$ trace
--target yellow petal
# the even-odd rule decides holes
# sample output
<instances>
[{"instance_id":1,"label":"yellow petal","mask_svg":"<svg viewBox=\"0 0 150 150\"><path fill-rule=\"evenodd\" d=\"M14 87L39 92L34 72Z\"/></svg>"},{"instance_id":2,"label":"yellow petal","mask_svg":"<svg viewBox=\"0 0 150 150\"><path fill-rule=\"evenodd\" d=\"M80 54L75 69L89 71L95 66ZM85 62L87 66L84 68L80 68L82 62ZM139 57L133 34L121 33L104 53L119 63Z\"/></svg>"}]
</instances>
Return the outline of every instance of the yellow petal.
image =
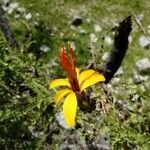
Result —
<instances>
[{"instance_id":1,"label":"yellow petal","mask_svg":"<svg viewBox=\"0 0 150 150\"><path fill-rule=\"evenodd\" d=\"M72 92L72 93L67 96L64 102L63 107L63 114L66 122L69 127L74 127L75 123L75 119L77 110L77 99L75 93Z\"/></svg>"},{"instance_id":2,"label":"yellow petal","mask_svg":"<svg viewBox=\"0 0 150 150\"><path fill-rule=\"evenodd\" d=\"M86 70L80 73L79 78L79 85L83 83L82 82L88 78L93 74L95 73L95 71L91 69L87 70Z\"/></svg>"},{"instance_id":3,"label":"yellow petal","mask_svg":"<svg viewBox=\"0 0 150 150\"><path fill-rule=\"evenodd\" d=\"M101 82L105 81L105 79L103 75L101 74L99 74L95 72L95 73L85 80L83 82L80 87L81 91L90 86L94 84L96 84L96 83L101 81Z\"/></svg>"},{"instance_id":4,"label":"yellow petal","mask_svg":"<svg viewBox=\"0 0 150 150\"><path fill-rule=\"evenodd\" d=\"M56 93L54 97L55 103L57 106L58 104L62 98L70 92L72 91L69 89L63 89L61 90L60 90Z\"/></svg>"},{"instance_id":5,"label":"yellow petal","mask_svg":"<svg viewBox=\"0 0 150 150\"><path fill-rule=\"evenodd\" d=\"M57 79L53 80L51 83L50 81L49 88L50 89L60 86L64 86L71 87L69 82L68 79Z\"/></svg>"}]
</instances>

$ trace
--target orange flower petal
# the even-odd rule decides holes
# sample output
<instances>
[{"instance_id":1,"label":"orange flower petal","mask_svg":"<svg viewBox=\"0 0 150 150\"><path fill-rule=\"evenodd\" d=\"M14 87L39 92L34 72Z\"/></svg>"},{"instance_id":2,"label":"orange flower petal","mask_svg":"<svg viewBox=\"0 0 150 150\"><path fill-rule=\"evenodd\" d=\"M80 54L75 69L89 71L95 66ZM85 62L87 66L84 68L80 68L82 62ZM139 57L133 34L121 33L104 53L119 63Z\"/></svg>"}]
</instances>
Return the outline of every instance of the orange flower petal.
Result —
<instances>
[{"instance_id":1,"label":"orange flower petal","mask_svg":"<svg viewBox=\"0 0 150 150\"><path fill-rule=\"evenodd\" d=\"M77 99L75 93L72 92L72 93L67 96L64 102L63 107L63 114L66 122L69 127L71 128L75 126L75 120L77 109Z\"/></svg>"}]
</instances>

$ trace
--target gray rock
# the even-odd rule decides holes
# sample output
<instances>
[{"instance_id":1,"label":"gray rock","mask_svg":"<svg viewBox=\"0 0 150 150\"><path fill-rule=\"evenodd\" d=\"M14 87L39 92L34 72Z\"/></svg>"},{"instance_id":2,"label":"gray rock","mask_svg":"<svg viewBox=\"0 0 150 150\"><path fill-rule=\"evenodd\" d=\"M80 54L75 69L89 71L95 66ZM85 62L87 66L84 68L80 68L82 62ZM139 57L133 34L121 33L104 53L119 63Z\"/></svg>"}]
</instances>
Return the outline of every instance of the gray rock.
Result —
<instances>
[{"instance_id":1,"label":"gray rock","mask_svg":"<svg viewBox=\"0 0 150 150\"><path fill-rule=\"evenodd\" d=\"M136 18L139 22L142 21L142 20L144 16L143 14L140 14L136 16Z\"/></svg>"},{"instance_id":2,"label":"gray rock","mask_svg":"<svg viewBox=\"0 0 150 150\"><path fill-rule=\"evenodd\" d=\"M149 58L146 58L142 59L136 62L135 67L136 65L136 67L140 72L141 73L145 73L150 72L150 62Z\"/></svg>"},{"instance_id":3,"label":"gray rock","mask_svg":"<svg viewBox=\"0 0 150 150\"><path fill-rule=\"evenodd\" d=\"M116 72L114 76L119 76L123 74L123 70L122 67L120 67L117 72Z\"/></svg>"},{"instance_id":4,"label":"gray rock","mask_svg":"<svg viewBox=\"0 0 150 150\"><path fill-rule=\"evenodd\" d=\"M140 96L137 94L135 94L135 96L134 94L131 100L131 101L136 102L140 100Z\"/></svg>"},{"instance_id":5,"label":"gray rock","mask_svg":"<svg viewBox=\"0 0 150 150\"><path fill-rule=\"evenodd\" d=\"M90 144L88 144L88 149L91 150L111 150L110 141L110 140L107 134L101 134L101 135L94 137L93 142Z\"/></svg>"},{"instance_id":6,"label":"gray rock","mask_svg":"<svg viewBox=\"0 0 150 150\"><path fill-rule=\"evenodd\" d=\"M147 47L150 45L150 37L142 36L141 36L139 40L139 44L142 48L146 48Z\"/></svg>"},{"instance_id":7,"label":"gray rock","mask_svg":"<svg viewBox=\"0 0 150 150\"><path fill-rule=\"evenodd\" d=\"M102 57L102 59L105 63L108 59L110 54L107 52L105 52Z\"/></svg>"},{"instance_id":8,"label":"gray rock","mask_svg":"<svg viewBox=\"0 0 150 150\"><path fill-rule=\"evenodd\" d=\"M84 21L89 24L91 22L91 18L88 18Z\"/></svg>"},{"instance_id":9,"label":"gray rock","mask_svg":"<svg viewBox=\"0 0 150 150\"><path fill-rule=\"evenodd\" d=\"M128 37L129 43L131 43L133 39L132 40L132 36L130 36Z\"/></svg>"},{"instance_id":10,"label":"gray rock","mask_svg":"<svg viewBox=\"0 0 150 150\"><path fill-rule=\"evenodd\" d=\"M11 15L13 13L14 9L12 8L8 8L7 10L7 14Z\"/></svg>"},{"instance_id":11,"label":"gray rock","mask_svg":"<svg viewBox=\"0 0 150 150\"><path fill-rule=\"evenodd\" d=\"M148 25L147 28L147 32L150 36L150 25Z\"/></svg>"},{"instance_id":12,"label":"gray rock","mask_svg":"<svg viewBox=\"0 0 150 150\"><path fill-rule=\"evenodd\" d=\"M32 14L30 13L26 14L25 17L26 21L30 21L32 17Z\"/></svg>"},{"instance_id":13,"label":"gray rock","mask_svg":"<svg viewBox=\"0 0 150 150\"><path fill-rule=\"evenodd\" d=\"M24 7L20 7L16 10L20 13L21 13L21 14L26 12L26 9Z\"/></svg>"},{"instance_id":14,"label":"gray rock","mask_svg":"<svg viewBox=\"0 0 150 150\"><path fill-rule=\"evenodd\" d=\"M46 45L44 44L40 46L40 50L45 53L49 51L51 49Z\"/></svg>"},{"instance_id":15,"label":"gray rock","mask_svg":"<svg viewBox=\"0 0 150 150\"><path fill-rule=\"evenodd\" d=\"M111 82L113 84L118 84L119 83L121 79L118 77L114 77Z\"/></svg>"},{"instance_id":16,"label":"gray rock","mask_svg":"<svg viewBox=\"0 0 150 150\"><path fill-rule=\"evenodd\" d=\"M85 140L81 139L79 135L75 132L71 133L67 132L65 136L64 142L61 144L59 149L62 150L87 150L87 146L85 142Z\"/></svg>"},{"instance_id":17,"label":"gray rock","mask_svg":"<svg viewBox=\"0 0 150 150\"><path fill-rule=\"evenodd\" d=\"M17 9L19 7L19 3L14 2L16 3L11 3L9 6L9 8L13 9Z\"/></svg>"},{"instance_id":18,"label":"gray rock","mask_svg":"<svg viewBox=\"0 0 150 150\"><path fill-rule=\"evenodd\" d=\"M60 112L56 114L55 117L56 121L59 125L65 129L71 130L73 128L68 127L68 125L67 125L62 112Z\"/></svg>"},{"instance_id":19,"label":"gray rock","mask_svg":"<svg viewBox=\"0 0 150 150\"><path fill-rule=\"evenodd\" d=\"M19 19L20 18L20 14L18 14L14 16L15 19Z\"/></svg>"},{"instance_id":20,"label":"gray rock","mask_svg":"<svg viewBox=\"0 0 150 150\"><path fill-rule=\"evenodd\" d=\"M6 12L7 12L9 8L4 5L2 5L3 10Z\"/></svg>"},{"instance_id":21,"label":"gray rock","mask_svg":"<svg viewBox=\"0 0 150 150\"><path fill-rule=\"evenodd\" d=\"M79 31L81 34L86 34L87 33L86 30L82 29Z\"/></svg>"},{"instance_id":22,"label":"gray rock","mask_svg":"<svg viewBox=\"0 0 150 150\"><path fill-rule=\"evenodd\" d=\"M4 10L7 11L8 14L12 14L19 6L19 3L10 3L10 4L7 8L7 9Z\"/></svg>"},{"instance_id":23,"label":"gray rock","mask_svg":"<svg viewBox=\"0 0 150 150\"><path fill-rule=\"evenodd\" d=\"M104 40L107 45L111 45L113 42L112 38L108 36L106 36Z\"/></svg>"},{"instance_id":24,"label":"gray rock","mask_svg":"<svg viewBox=\"0 0 150 150\"><path fill-rule=\"evenodd\" d=\"M101 32L102 30L101 26L99 24L95 24L94 27L95 32Z\"/></svg>"},{"instance_id":25,"label":"gray rock","mask_svg":"<svg viewBox=\"0 0 150 150\"><path fill-rule=\"evenodd\" d=\"M149 81L145 82L144 86L145 86L146 89L150 89L150 81L148 80Z\"/></svg>"},{"instance_id":26,"label":"gray rock","mask_svg":"<svg viewBox=\"0 0 150 150\"><path fill-rule=\"evenodd\" d=\"M135 84L139 84L145 81L149 78L148 76L144 76L140 75L136 72L134 72L133 81Z\"/></svg>"},{"instance_id":27,"label":"gray rock","mask_svg":"<svg viewBox=\"0 0 150 150\"><path fill-rule=\"evenodd\" d=\"M94 33L91 33L90 35L90 39L92 43L96 43L98 39Z\"/></svg>"},{"instance_id":28,"label":"gray rock","mask_svg":"<svg viewBox=\"0 0 150 150\"><path fill-rule=\"evenodd\" d=\"M6 5L10 4L10 0L2 0L3 4Z\"/></svg>"},{"instance_id":29,"label":"gray rock","mask_svg":"<svg viewBox=\"0 0 150 150\"><path fill-rule=\"evenodd\" d=\"M120 110L121 110L125 111L128 110L129 105L128 102L129 101L123 100L118 100L115 102L115 106Z\"/></svg>"}]
</instances>

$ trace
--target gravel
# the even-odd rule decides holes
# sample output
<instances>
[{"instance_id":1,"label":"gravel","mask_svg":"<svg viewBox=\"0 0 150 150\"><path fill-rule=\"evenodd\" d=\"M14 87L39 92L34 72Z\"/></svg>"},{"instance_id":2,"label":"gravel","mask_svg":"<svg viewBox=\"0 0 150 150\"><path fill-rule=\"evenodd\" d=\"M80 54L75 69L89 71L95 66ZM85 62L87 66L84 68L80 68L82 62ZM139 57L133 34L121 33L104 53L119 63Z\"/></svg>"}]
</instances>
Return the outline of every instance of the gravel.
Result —
<instances>
[{"instance_id":1,"label":"gravel","mask_svg":"<svg viewBox=\"0 0 150 150\"><path fill-rule=\"evenodd\" d=\"M144 58L142 59L138 61L137 61L135 65L137 69L138 69L140 73L145 73L150 72L150 62L149 58Z\"/></svg>"}]
</instances>

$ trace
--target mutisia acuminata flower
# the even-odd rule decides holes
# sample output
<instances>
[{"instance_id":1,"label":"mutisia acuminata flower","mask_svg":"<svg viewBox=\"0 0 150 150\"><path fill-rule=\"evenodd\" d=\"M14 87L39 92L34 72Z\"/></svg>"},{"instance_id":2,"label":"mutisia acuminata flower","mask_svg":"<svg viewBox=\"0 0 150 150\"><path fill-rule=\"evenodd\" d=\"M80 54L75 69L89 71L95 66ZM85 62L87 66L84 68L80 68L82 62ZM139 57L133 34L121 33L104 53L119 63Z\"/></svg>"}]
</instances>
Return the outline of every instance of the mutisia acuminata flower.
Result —
<instances>
[{"instance_id":1,"label":"mutisia acuminata flower","mask_svg":"<svg viewBox=\"0 0 150 150\"><path fill-rule=\"evenodd\" d=\"M63 99L65 97L63 104L63 115L67 125L71 128L75 126L75 120L78 106L80 105L80 101L82 101L82 98L78 98L83 96L81 95L84 94L84 90L90 86L99 82L104 82L105 80L104 76L91 69L86 70L82 72L80 72L79 68L76 67L76 61L74 55L74 51L71 45L71 43L68 43L68 47L69 49L70 55L68 55L65 47L63 47L60 49L59 58L61 66L64 72L66 73L67 77L68 78L64 78L56 79L50 82L49 87L50 89L55 88L62 87L56 93L54 97L55 102L56 106L59 106L59 104Z\"/></svg>"}]
</instances>

